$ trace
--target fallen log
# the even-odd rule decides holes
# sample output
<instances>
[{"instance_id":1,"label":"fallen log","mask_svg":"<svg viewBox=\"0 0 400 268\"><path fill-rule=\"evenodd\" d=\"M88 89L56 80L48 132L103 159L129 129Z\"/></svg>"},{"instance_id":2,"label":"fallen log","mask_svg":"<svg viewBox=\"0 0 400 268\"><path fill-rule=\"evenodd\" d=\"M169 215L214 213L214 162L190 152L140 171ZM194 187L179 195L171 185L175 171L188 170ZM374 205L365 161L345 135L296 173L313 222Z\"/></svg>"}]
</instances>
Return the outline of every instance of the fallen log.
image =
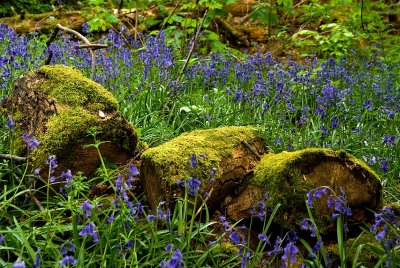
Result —
<instances>
[{"instance_id":1,"label":"fallen log","mask_svg":"<svg viewBox=\"0 0 400 268\"><path fill-rule=\"evenodd\" d=\"M223 127L209 130L198 130L186 133L164 144L146 151L142 154L141 172L142 184L150 206L153 210L160 201L165 201L170 207L174 198L182 195L182 190L177 184L178 180L191 178L196 172L198 178L202 182L200 192L212 192L207 198L208 207L212 209L220 207L225 199L229 199L229 196L234 196L236 191L259 160L260 155L264 154L268 151L262 139L258 137L250 127ZM189 160L194 153L197 157L197 165L194 170L191 166ZM210 172L213 168L216 174L214 183L209 183Z\"/></svg>"},{"instance_id":2,"label":"fallen log","mask_svg":"<svg viewBox=\"0 0 400 268\"><path fill-rule=\"evenodd\" d=\"M336 152L329 149L306 149L301 151L291 152L285 152L265 155L254 169L254 173L240 194L227 205L227 215L235 221L245 218L252 218L251 212L257 202L263 199L264 195L269 194L268 205L273 207L280 203L282 206L273 220L285 229L298 229L302 220L309 217L306 206L307 192L322 186L330 187L327 192L322 198L312 198L315 218L320 231L327 231L334 226L331 218L334 208L328 208L327 203L328 198L331 194L336 197L342 195L342 189L346 194L346 203L351 209L352 215L348 217L348 226L362 224L360 223L373 221L373 211L379 210L382 205L382 187L378 176L362 161L343 151Z\"/></svg>"},{"instance_id":3,"label":"fallen log","mask_svg":"<svg viewBox=\"0 0 400 268\"><path fill-rule=\"evenodd\" d=\"M87 134L89 130L95 128L99 133L96 138L99 141L105 141L100 146L101 155L112 163L123 164L132 157L137 143L137 135L134 129L121 115L118 110L118 103L111 93L100 85L82 75L82 73L69 67L58 65L53 66L44 66L37 70L29 72L17 80L14 92L2 102L3 112L11 116L15 122L15 154L24 156L28 153L21 135L26 133L30 136L35 136L41 144L29 153L30 162L33 168L40 168L46 175L48 168L45 164L49 155L56 155L58 160L58 174L69 169L74 173L81 171L89 177L100 165L100 161L97 151L93 148L86 147L86 145L94 143L94 138Z\"/></svg>"}]
</instances>

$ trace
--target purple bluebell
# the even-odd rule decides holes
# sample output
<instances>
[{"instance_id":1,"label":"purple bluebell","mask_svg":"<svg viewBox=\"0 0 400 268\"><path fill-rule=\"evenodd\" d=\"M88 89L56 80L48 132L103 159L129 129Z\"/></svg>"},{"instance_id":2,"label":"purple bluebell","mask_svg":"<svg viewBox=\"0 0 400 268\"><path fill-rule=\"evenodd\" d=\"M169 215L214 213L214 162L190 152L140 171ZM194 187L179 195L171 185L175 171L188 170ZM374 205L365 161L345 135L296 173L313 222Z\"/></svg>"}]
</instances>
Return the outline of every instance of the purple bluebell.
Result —
<instances>
[{"instance_id":1,"label":"purple bluebell","mask_svg":"<svg viewBox=\"0 0 400 268\"><path fill-rule=\"evenodd\" d=\"M81 206L81 208L84 212L86 217L90 217L91 216L90 212L93 208L93 206L90 201L91 200L86 200Z\"/></svg>"},{"instance_id":2,"label":"purple bluebell","mask_svg":"<svg viewBox=\"0 0 400 268\"><path fill-rule=\"evenodd\" d=\"M0 244L2 244L4 240L4 236L2 234L0 237Z\"/></svg>"},{"instance_id":3,"label":"purple bluebell","mask_svg":"<svg viewBox=\"0 0 400 268\"><path fill-rule=\"evenodd\" d=\"M259 235L258 233L258 238L261 242L262 241L268 245L270 245L270 242L268 236L265 234L260 233Z\"/></svg>"},{"instance_id":4,"label":"purple bluebell","mask_svg":"<svg viewBox=\"0 0 400 268\"><path fill-rule=\"evenodd\" d=\"M25 268L26 266L25 267L25 262L23 261L15 263L14 263L12 267L13 268Z\"/></svg>"},{"instance_id":5,"label":"purple bluebell","mask_svg":"<svg viewBox=\"0 0 400 268\"><path fill-rule=\"evenodd\" d=\"M56 156L55 155L51 155L47 158L46 163L46 165L48 165L50 170L50 174L53 174L58 165L57 162Z\"/></svg>"},{"instance_id":6,"label":"purple bluebell","mask_svg":"<svg viewBox=\"0 0 400 268\"><path fill-rule=\"evenodd\" d=\"M297 262L297 254L299 253L299 249L296 246L294 242L290 242L288 243L287 243L283 250L282 260L286 265L286 267L290 267L290 264L296 264Z\"/></svg>"},{"instance_id":7,"label":"purple bluebell","mask_svg":"<svg viewBox=\"0 0 400 268\"><path fill-rule=\"evenodd\" d=\"M197 165L197 159L196 154L192 154L190 158L190 163L192 168L195 169Z\"/></svg>"},{"instance_id":8,"label":"purple bluebell","mask_svg":"<svg viewBox=\"0 0 400 268\"><path fill-rule=\"evenodd\" d=\"M15 124L11 116L9 114L8 117L6 124L7 128L9 128L10 131L13 132Z\"/></svg>"},{"instance_id":9,"label":"purple bluebell","mask_svg":"<svg viewBox=\"0 0 400 268\"><path fill-rule=\"evenodd\" d=\"M35 168L37 169L34 169L33 173L37 179L41 179L40 173L40 169L39 168Z\"/></svg>"},{"instance_id":10,"label":"purple bluebell","mask_svg":"<svg viewBox=\"0 0 400 268\"><path fill-rule=\"evenodd\" d=\"M234 244L239 244L240 242L241 237L240 237L239 233L238 233L234 231L229 235L229 237Z\"/></svg>"},{"instance_id":11,"label":"purple bluebell","mask_svg":"<svg viewBox=\"0 0 400 268\"><path fill-rule=\"evenodd\" d=\"M81 236L91 236L93 238L93 242L96 243L100 240L99 239L97 232L95 230L96 225L92 222L90 222L87 226L83 228L79 234Z\"/></svg>"},{"instance_id":12,"label":"purple bluebell","mask_svg":"<svg viewBox=\"0 0 400 268\"><path fill-rule=\"evenodd\" d=\"M38 268L40 267L41 259L39 252L40 252L40 248L39 248L37 253L36 254L34 263L32 264L32 268Z\"/></svg>"},{"instance_id":13,"label":"purple bluebell","mask_svg":"<svg viewBox=\"0 0 400 268\"><path fill-rule=\"evenodd\" d=\"M171 259L164 263L163 263L161 267L170 268L184 268L183 256L179 249L177 248L173 253L171 257Z\"/></svg>"},{"instance_id":14,"label":"purple bluebell","mask_svg":"<svg viewBox=\"0 0 400 268\"><path fill-rule=\"evenodd\" d=\"M21 137L27 145L29 151L31 151L35 149L39 146L40 143L35 136L30 136L26 133L24 133Z\"/></svg>"},{"instance_id":15,"label":"purple bluebell","mask_svg":"<svg viewBox=\"0 0 400 268\"><path fill-rule=\"evenodd\" d=\"M59 263L60 266L65 266L69 267L71 265L75 265L76 263L76 259L72 256L64 256L62 260Z\"/></svg>"},{"instance_id":16,"label":"purple bluebell","mask_svg":"<svg viewBox=\"0 0 400 268\"><path fill-rule=\"evenodd\" d=\"M195 177L189 178L186 184L189 191L188 193L193 196L196 195L196 194L200 188L201 183L202 182Z\"/></svg>"},{"instance_id":17,"label":"purple bluebell","mask_svg":"<svg viewBox=\"0 0 400 268\"><path fill-rule=\"evenodd\" d=\"M280 236L277 236L277 238L274 244L274 248L266 254L271 257L275 255L281 254L283 252L283 248L279 245L282 243L282 240Z\"/></svg>"},{"instance_id":18,"label":"purple bluebell","mask_svg":"<svg viewBox=\"0 0 400 268\"><path fill-rule=\"evenodd\" d=\"M168 243L165 248L166 253L167 252L169 252L173 249L173 245L170 243Z\"/></svg>"},{"instance_id":19,"label":"purple bluebell","mask_svg":"<svg viewBox=\"0 0 400 268\"><path fill-rule=\"evenodd\" d=\"M60 178L66 181L65 187L68 188L70 187L70 184L73 179L73 177L71 173L71 171L69 168L66 172L62 172L62 175L61 173Z\"/></svg>"}]
</instances>

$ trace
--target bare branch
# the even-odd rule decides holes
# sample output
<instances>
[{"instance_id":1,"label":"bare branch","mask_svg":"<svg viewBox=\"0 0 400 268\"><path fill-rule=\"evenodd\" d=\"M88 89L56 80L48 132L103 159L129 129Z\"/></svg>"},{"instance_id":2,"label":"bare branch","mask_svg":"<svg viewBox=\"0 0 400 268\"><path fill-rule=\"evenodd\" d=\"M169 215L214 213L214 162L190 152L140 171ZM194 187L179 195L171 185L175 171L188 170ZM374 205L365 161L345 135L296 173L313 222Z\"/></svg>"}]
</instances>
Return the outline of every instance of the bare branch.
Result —
<instances>
[{"instance_id":1,"label":"bare branch","mask_svg":"<svg viewBox=\"0 0 400 268\"><path fill-rule=\"evenodd\" d=\"M16 162L22 163L26 162L27 158L28 157L22 157L9 154L0 154L0 159L11 160L12 160Z\"/></svg>"},{"instance_id":2,"label":"bare branch","mask_svg":"<svg viewBox=\"0 0 400 268\"><path fill-rule=\"evenodd\" d=\"M92 71L91 76L92 80L94 77L96 60L95 57L94 50L108 47L107 45L97 44L93 44L84 36L78 32L69 28L65 27L60 24L57 24L55 29L50 37L47 41L46 43L47 47L49 47L51 43L55 38L60 30L73 35L77 37L85 43L85 45L76 46L76 48L80 49L81 48L88 48L90 52L91 58L91 64L92 62L91 71ZM53 55L54 54L50 52L45 62L45 65L48 65L51 61L51 59Z\"/></svg>"}]
</instances>

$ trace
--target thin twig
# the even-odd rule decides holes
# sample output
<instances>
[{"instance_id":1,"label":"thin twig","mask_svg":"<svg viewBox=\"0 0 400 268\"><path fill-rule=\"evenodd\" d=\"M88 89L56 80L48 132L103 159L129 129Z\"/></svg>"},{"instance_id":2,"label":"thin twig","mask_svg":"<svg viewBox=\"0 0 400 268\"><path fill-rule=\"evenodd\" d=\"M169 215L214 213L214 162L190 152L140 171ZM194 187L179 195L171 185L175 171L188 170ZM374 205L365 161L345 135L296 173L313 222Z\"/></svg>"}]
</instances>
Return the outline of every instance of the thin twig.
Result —
<instances>
[{"instance_id":1,"label":"thin twig","mask_svg":"<svg viewBox=\"0 0 400 268\"><path fill-rule=\"evenodd\" d=\"M8 154L0 154L0 159L11 160L15 161L16 162L22 163L26 162L27 158L28 157L24 157Z\"/></svg>"},{"instance_id":2,"label":"thin twig","mask_svg":"<svg viewBox=\"0 0 400 268\"><path fill-rule=\"evenodd\" d=\"M73 48L79 49L86 48L94 50L105 48L109 47L107 46L109 45L101 44L92 44L88 45L78 45Z\"/></svg>"},{"instance_id":3,"label":"thin twig","mask_svg":"<svg viewBox=\"0 0 400 268\"><path fill-rule=\"evenodd\" d=\"M201 29L204 23L206 16L207 18L208 9L205 9L202 20L199 26L198 27L190 49L188 55L180 72L176 80L177 83L179 83L182 78L184 72L187 67L192 55L193 54L197 39L198 39ZM176 95L175 93L174 95Z\"/></svg>"},{"instance_id":4,"label":"thin twig","mask_svg":"<svg viewBox=\"0 0 400 268\"><path fill-rule=\"evenodd\" d=\"M55 38L60 30L73 35L77 37L84 42L86 47L84 48L88 48L90 52L92 64L91 67L92 72L91 76L92 80L94 77L96 61L94 50L104 48L108 46L104 45L98 44L93 44L84 36L78 32L69 28L65 27L60 24L57 24L52 34L46 43L47 47L49 47L51 43ZM45 65L48 65L51 61L51 59L53 55L54 54L50 52L46 60ZM78 48L81 46L77 46Z\"/></svg>"},{"instance_id":5,"label":"thin twig","mask_svg":"<svg viewBox=\"0 0 400 268\"><path fill-rule=\"evenodd\" d=\"M43 207L39 201L36 197L37 196L32 195L32 198L35 203L41 212L44 212L45 211Z\"/></svg>"},{"instance_id":6,"label":"thin twig","mask_svg":"<svg viewBox=\"0 0 400 268\"><path fill-rule=\"evenodd\" d=\"M177 4L175 6L173 10L172 10L167 18L162 25L160 31L164 29L164 28L168 22L168 21L172 16L175 12L182 1L183 0L179 0Z\"/></svg>"},{"instance_id":7,"label":"thin twig","mask_svg":"<svg viewBox=\"0 0 400 268\"><path fill-rule=\"evenodd\" d=\"M211 188L206 198L202 204L198 209L196 212L195 216L193 217L195 218L197 217L203 208L204 204L206 204L206 203L210 197L213 191L213 188Z\"/></svg>"}]
</instances>

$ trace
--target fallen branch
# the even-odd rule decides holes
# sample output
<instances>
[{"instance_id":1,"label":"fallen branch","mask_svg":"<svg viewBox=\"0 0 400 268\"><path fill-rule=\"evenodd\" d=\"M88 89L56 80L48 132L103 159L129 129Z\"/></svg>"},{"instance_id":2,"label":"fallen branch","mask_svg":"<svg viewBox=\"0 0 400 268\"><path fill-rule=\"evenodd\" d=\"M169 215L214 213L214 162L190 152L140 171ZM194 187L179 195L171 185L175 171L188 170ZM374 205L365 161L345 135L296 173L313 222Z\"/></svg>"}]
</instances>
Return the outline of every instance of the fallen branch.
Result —
<instances>
[{"instance_id":1,"label":"fallen branch","mask_svg":"<svg viewBox=\"0 0 400 268\"><path fill-rule=\"evenodd\" d=\"M96 60L95 57L94 50L108 47L107 45L97 44L93 44L84 36L78 32L69 28L65 27L60 24L57 24L52 34L46 42L46 46L49 47L57 35L60 30L65 31L63 32L69 33L77 37L85 43L85 45L76 46L76 48L80 49L81 48L88 48L90 52L91 58L91 69L92 71L91 76L92 80L94 77ZM49 52L48 56L45 62L45 66L46 65L50 64L53 54L52 52Z\"/></svg>"},{"instance_id":2,"label":"fallen branch","mask_svg":"<svg viewBox=\"0 0 400 268\"><path fill-rule=\"evenodd\" d=\"M21 163L26 162L27 158L28 157L22 157L9 154L0 154L0 159L10 160L14 160L13 161Z\"/></svg>"}]
</instances>

